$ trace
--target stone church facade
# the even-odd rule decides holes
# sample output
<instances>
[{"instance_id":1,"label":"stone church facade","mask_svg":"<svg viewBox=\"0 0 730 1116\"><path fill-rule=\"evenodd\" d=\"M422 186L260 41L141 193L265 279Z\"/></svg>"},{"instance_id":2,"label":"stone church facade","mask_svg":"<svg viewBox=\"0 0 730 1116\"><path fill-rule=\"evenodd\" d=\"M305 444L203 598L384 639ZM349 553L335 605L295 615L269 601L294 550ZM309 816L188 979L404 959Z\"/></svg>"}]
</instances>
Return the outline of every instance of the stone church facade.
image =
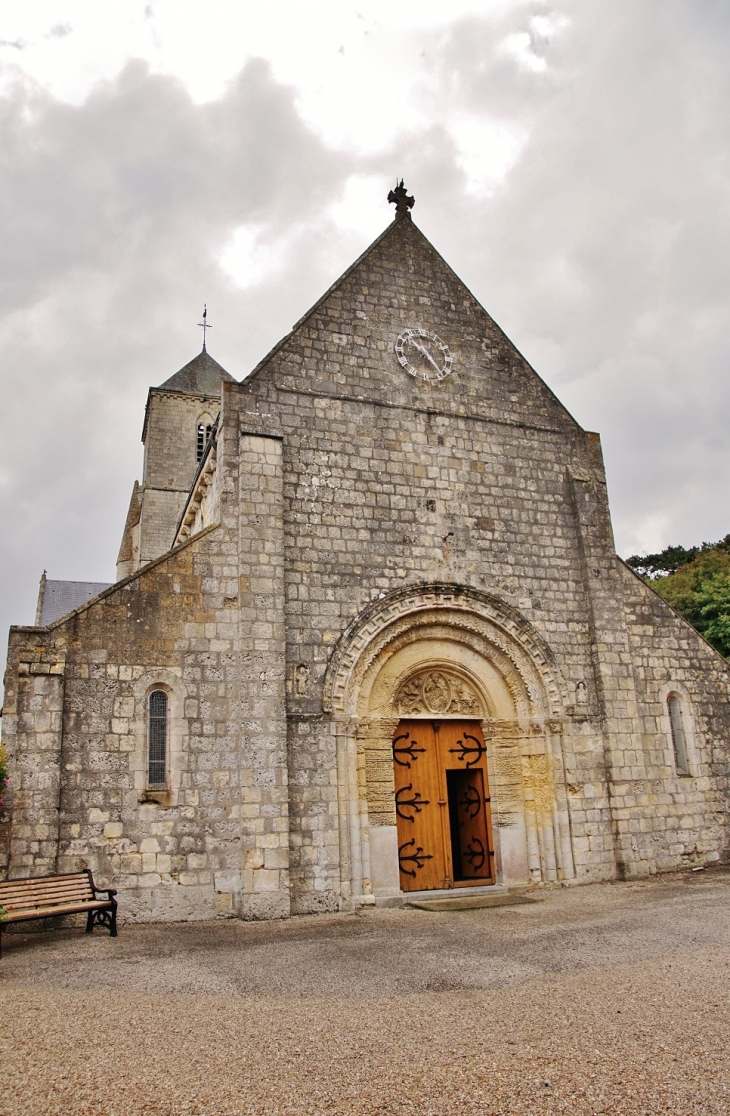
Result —
<instances>
[{"instance_id":1,"label":"stone church facade","mask_svg":"<svg viewBox=\"0 0 730 1116\"><path fill-rule=\"evenodd\" d=\"M134 489L120 552L117 582L66 615L10 630L3 727L13 767L12 818L2 870L14 877L92 868L96 877L119 889L121 913L139 920L224 917L267 918L401 901L415 890L589 882L707 864L728 856L730 665L615 556L599 437L581 429L418 229L401 203L393 223L241 384L205 353L148 395L143 482Z\"/></svg>"}]
</instances>

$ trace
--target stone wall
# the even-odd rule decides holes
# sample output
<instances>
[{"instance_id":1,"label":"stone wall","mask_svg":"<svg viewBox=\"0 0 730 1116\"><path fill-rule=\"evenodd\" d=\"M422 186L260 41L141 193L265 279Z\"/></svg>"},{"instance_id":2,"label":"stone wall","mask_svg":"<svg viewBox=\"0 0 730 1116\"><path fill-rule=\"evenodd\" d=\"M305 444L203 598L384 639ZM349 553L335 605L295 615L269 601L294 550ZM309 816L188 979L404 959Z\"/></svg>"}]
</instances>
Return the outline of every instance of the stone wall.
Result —
<instances>
[{"instance_id":1,"label":"stone wall","mask_svg":"<svg viewBox=\"0 0 730 1116\"><path fill-rule=\"evenodd\" d=\"M59 835L59 802L62 779L62 725L64 698L64 649L49 650L37 644L24 647L15 664L16 673L6 694L4 709L5 733L12 759L10 771L12 791L7 795L12 808L13 824L9 851L25 869L18 875L43 875L55 872Z\"/></svg>"},{"instance_id":2,"label":"stone wall","mask_svg":"<svg viewBox=\"0 0 730 1116\"><path fill-rule=\"evenodd\" d=\"M238 613L236 576L226 577L228 560L223 532L209 531L101 596L100 600L47 629L12 629L6 682L5 732L14 763L14 821L10 865L11 877L91 867L99 881L119 888L127 918L198 918L239 912L241 900L241 825ZM146 789L146 700L152 687L168 691L170 712L170 779L165 793ZM62 733L60 723L59 687L63 687ZM225 589L233 582L233 604Z\"/></svg>"},{"instance_id":3,"label":"stone wall","mask_svg":"<svg viewBox=\"0 0 730 1116\"><path fill-rule=\"evenodd\" d=\"M140 522L140 540L139 561L140 567L168 551L173 543L177 524L187 498L187 490L160 489L144 486L142 490L143 494Z\"/></svg>"},{"instance_id":4,"label":"stone wall","mask_svg":"<svg viewBox=\"0 0 730 1116\"><path fill-rule=\"evenodd\" d=\"M287 916L290 912L289 871L289 821L285 692L284 544L282 487L283 479L281 438L241 430L238 458L239 504L239 581L241 624L243 629L241 671L241 762L245 784L242 790L242 834L244 854L244 914L253 917ZM227 422L227 428L235 436L237 423Z\"/></svg>"},{"instance_id":5,"label":"stone wall","mask_svg":"<svg viewBox=\"0 0 730 1116\"><path fill-rule=\"evenodd\" d=\"M620 566L642 731L639 756L624 756L615 772L614 805L618 829L630 836L633 853L632 875L710 862L730 856L728 817L730 802L730 665L622 562ZM688 774L678 774L666 701L671 692L680 695L688 762Z\"/></svg>"},{"instance_id":6,"label":"stone wall","mask_svg":"<svg viewBox=\"0 0 730 1116\"><path fill-rule=\"evenodd\" d=\"M145 455L144 483L154 488L174 488L188 492L197 468L197 423L212 424L220 407L220 398L155 388L150 390L144 433Z\"/></svg>"},{"instance_id":7,"label":"stone wall","mask_svg":"<svg viewBox=\"0 0 730 1116\"><path fill-rule=\"evenodd\" d=\"M271 415L284 437L287 648L294 901L306 910L318 881L336 879L334 819L323 789L340 783L330 725L321 719L322 683L330 658L345 630L370 602L404 584L441 580L486 590L518 609L551 646L561 682L563 758L569 784L575 858L579 878L593 879L657 868L616 811L627 768L643 779L649 742L640 710L645 700L642 675L635 669L637 650L622 603L625 579L616 563L598 435L583 432L410 223L403 220L323 299L251 379L228 393L245 416L254 410ZM399 330L416 324L437 332L455 353L452 376L438 384L416 382L397 365L392 347ZM717 749L727 757L730 728L725 701L727 669L716 661L709 687L720 702ZM661 866L683 863L675 844ZM684 641L701 645L701 639L684 624ZM726 840L716 827L711 843L716 851ZM702 653L693 672L700 676L706 665ZM693 838L707 831L699 815Z\"/></svg>"},{"instance_id":8,"label":"stone wall","mask_svg":"<svg viewBox=\"0 0 730 1116\"><path fill-rule=\"evenodd\" d=\"M332 679L353 696L374 663L428 637L467 670L472 655L481 661L486 730L493 729L495 808L505 878L518 882L635 876L723 856L727 848L728 665L615 559L599 438L581 430L419 232L407 218L392 226L243 384L224 383L217 441L192 532L218 518L188 541L50 629L12 629L6 689L6 736L17 770L11 875L87 865L122 893L125 913L137 918L264 917L333 909L372 899L373 856L393 860L386 756L396 711L361 704L333 699ZM195 429L199 403L183 396L152 392L149 430L162 439L148 476L169 505L171 531L185 496L181 471L195 472L194 446L174 446L176 428ZM453 374L439 383L416 382L396 362L393 343L403 329L416 325L437 332L453 351ZM163 793L145 785L146 700L155 686L168 692L171 718L169 780ZM684 697L692 769L686 777L674 770L666 713L667 686ZM489 687L499 674L513 706L501 712ZM407 661L425 670L429 651L422 648Z\"/></svg>"},{"instance_id":9,"label":"stone wall","mask_svg":"<svg viewBox=\"0 0 730 1116\"><path fill-rule=\"evenodd\" d=\"M145 445L139 548L139 563L143 564L166 552L173 544L177 524L197 469L197 426L200 421L207 426L212 424L220 407L220 398L161 389L150 389L143 436Z\"/></svg>"},{"instance_id":10,"label":"stone wall","mask_svg":"<svg viewBox=\"0 0 730 1116\"><path fill-rule=\"evenodd\" d=\"M569 762L577 783L602 781L603 757L591 643L589 596L571 490L571 469L602 485L604 480L596 438L582 432L411 224L404 221L301 325L258 374L228 395L238 394L241 414L256 409L274 416L284 435L287 645L292 805L294 891L311 892L317 879L337 874L329 852L335 843L334 820L318 789L338 782L331 732L316 716L321 710L323 678L333 651L344 630L371 601L405 584L436 580L474 586L499 596L523 612L553 647L558 657L568 706L578 682L586 686L594 719ZM392 346L403 326L422 325L439 333L455 354L452 377L438 385L416 383L397 365ZM610 825L604 821L583 857L582 871L609 876L614 870ZM610 533L601 564L613 561Z\"/></svg>"},{"instance_id":11,"label":"stone wall","mask_svg":"<svg viewBox=\"0 0 730 1116\"><path fill-rule=\"evenodd\" d=\"M116 580L120 581L134 573L140 567L140 520L142 508L142 489L136 480L134 484L116 564Z\"/></svg>"}]
</instances>

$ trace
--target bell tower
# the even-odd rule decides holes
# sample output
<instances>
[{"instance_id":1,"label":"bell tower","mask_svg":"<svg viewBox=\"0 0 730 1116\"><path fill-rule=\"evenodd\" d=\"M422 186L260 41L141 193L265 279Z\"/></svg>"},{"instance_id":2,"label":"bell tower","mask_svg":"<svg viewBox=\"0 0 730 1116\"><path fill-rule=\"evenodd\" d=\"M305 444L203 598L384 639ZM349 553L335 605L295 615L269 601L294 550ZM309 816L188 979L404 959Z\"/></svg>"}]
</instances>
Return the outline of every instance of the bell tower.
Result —
<instances>
[{"instance_id":1,"label":"bell tower","mask_svg":"<svg viewBox=\"0 0 730 1116\"><path fill-rule=\"evenodd\" d=\"M130 575L146 563L166 552L172 545L176 526L212 427L220 408L221 382L235 379L211 357L204 344L202 351L191 361L162 384L149 390L142 436L144 451L143 475L141 484L135 481L117 563L117 581Z\"/></svg>"}]
</instances>

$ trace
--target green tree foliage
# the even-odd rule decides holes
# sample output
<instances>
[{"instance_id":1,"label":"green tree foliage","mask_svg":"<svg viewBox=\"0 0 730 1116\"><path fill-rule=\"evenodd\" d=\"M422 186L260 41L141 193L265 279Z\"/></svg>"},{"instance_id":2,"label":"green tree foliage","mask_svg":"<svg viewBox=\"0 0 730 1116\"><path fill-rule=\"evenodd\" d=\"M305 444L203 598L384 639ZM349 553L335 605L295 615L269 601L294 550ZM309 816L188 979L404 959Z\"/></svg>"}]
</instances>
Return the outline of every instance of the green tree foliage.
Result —
<instances>
[{"instance_id":1,"label":"green tree foliage","mask_svg":"<svg viewBox=\"0 0 730 1116\"><path fill-rule=\"evenodd\" d=\"M730 658L730 534L717 543L686 549L680 546L668 547L659 554L631 557L626 562L660 595L687 620L725 657Z\"/></svg>"},{"instance_id":2,"label":"green tree foliage","mask_svg":"<svg viewBox=\"0 0 730 1116\"><path fill-rule=\"evenodd\" d=\"M699 555L719 551L730 553L730 533L716 543L708 543L704 542L699 546L686 549L681 546L669 546L659 553L642 556L635 555L627 559L626 563L644 579L650 581L670 575L678 571L681 567L694 561Z\"/></svg>"}]
</instances>

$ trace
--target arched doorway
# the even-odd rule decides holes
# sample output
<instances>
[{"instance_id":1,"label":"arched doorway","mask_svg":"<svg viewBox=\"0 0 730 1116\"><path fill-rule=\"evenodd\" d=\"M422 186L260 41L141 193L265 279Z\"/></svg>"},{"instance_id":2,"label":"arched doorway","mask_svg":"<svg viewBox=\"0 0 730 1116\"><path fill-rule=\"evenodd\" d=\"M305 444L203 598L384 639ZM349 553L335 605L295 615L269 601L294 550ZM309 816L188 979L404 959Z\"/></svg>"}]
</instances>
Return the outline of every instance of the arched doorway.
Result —
<instances>
[{"instance_id":1,"label":"arched doorway","mask_svg":"<svg viewBox=\"0 0 730 1116\"><path fill-rule=\"evenodd\" d=\"M562 685L545 642L514 608L478 590L442 585L401 590L373 604L351 627L333 655L325 686L325 704L337 742L341 882L344 905L400 895L408 891L497 882L515 886L574 877L572 845L562 750ZM415 731L424 745L424 733L433 732L433 769L422 789L410 778L424 754L408 770L394 761L395 736ZM482 801L478 834L462 827L457 831L459 800L475 799L476 790ZM474 766L455 761L465 730L485 749ZM470 875L471 861L462 855L462 847L478 853L477 835L485 849L488 876ZM419 847L433 859L422 858L423 870L404 858L417 853ZM413 789L430 805L408 809ZM433 852L416 834L432 834ZM468 782L464 773L477 768L482 774ZM426 829L419 828L432 808ZM416 878L400 869L416 870Z\"/></svg>"}]
</instances>

